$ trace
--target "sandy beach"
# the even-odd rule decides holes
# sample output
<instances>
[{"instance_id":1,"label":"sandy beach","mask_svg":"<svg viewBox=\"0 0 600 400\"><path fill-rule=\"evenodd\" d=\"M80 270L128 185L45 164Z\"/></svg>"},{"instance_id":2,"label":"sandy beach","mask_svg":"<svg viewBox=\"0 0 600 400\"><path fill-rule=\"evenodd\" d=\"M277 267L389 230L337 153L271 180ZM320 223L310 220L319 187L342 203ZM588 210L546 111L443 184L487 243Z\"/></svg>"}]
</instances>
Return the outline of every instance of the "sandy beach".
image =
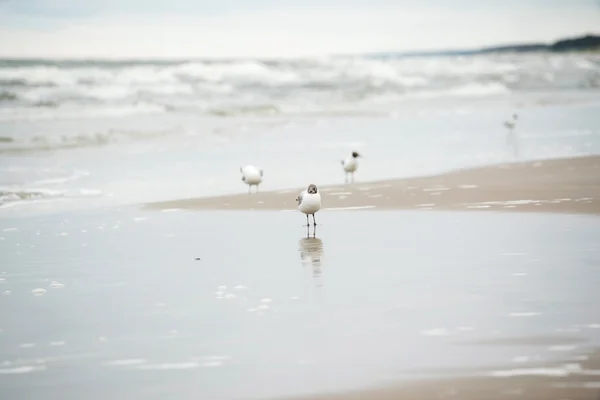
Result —
<instances>
[{"instance_id":1,"label":"sandy beach","mask_svg":"<svg viewBox=\"0 0 600 400\"><path fill-rule=\"evenodd\" d=\"M345 185L321 186L324 211L336 209L355 210L415 209L442 210L542 211L549 212L600 214L600 156L580 157L505 164L460 170L438 175L412 178L366 182ZM301 188L250 194L245 193L214 197L184 199L146 204L144 208L153 209L226 210L294 210L296 205L295 199ZM247 189L240 184L240 191ZM318 185L318 181L310 181Z\"/></svg>"},{"instance_id":2,"label":"sandy beach","mask_svg":"<svg viewBox=\"0 0 600 400\"><path fill-rule=\"evenodd\" d=\"M423 380L411 383L380 388L324 395L288 398L285 400L395 400L399 399L410 400L449 399L476 400L486 399L493 400L517 399L537 400L560 399L583 400L598 400L600 396L600 352L596 351L587 355L577 356L562 363L553 363L518 369L512 367L471 372L469 377L461 378L433 380Z\"/></svg>"},{"instance_id":3,"label":"sandy beach","mask_svg":"<svg viewBox=\"0 0 600 400\"><path fill-rule=\"evenodd\" d=\"M324 214L316 238L306 236L302 215L272 211L151 211L131 207L2 220L0 228L0 315L0 386L5 397L24 399L191 399L236 400L301 398L328 399L329 393L341 393L333 399L460 398L591 399L599 377L595 351L600 345L598 273L600 225L595 215L549 213L468 213L458 211L386 210L375 212L338 211ZM553 384L588 385L556 389Z\"/></svg>"},{"instance_id":4,"label":"sandy beach","mask_svg":"<svg viewBox=\"0 0 600 400\"><path fill-rule=\"evenodd\" d=\"M600 156L580 157L505 164L484 167L458 170L439 175L321 187L325 210L448 210L541 212L583 214L600 214ZM327 394L275 398L291 400L353 400L364 399L381 400L404 399L530 399L534 400L551 399L596 400L600 397L600 353L595 347L586 353L567 357L561 361L530 363L520 368L514 364L496 368L461 371L460 367L442 372L443 378L417 379L403 383L377 386L370 389L335 392ZM188 199L146 204L146 209L221 210L293 210L295 194L301 189L294 189L259 193ZM551 348L570 347L569 339L554 337L532 337L519 341L497 341L495 345L547 346ZM487 345L494 346L494 341L488 341Z\"/></svg>"},{"instance_id":5,"label":"sandy beach","mask_svg":"<svg viewBox=\"0 0 600 400\"><path fill-rule=\"evenodd\" d=\"M589 356L588 360L581 362L569 362L561 364L543 365L536 367L519 370L509 368L495 371L479 371L469 378L446 379L440 380L429 380L398 386L326 395L288 398L287 400L395 400L399 399L410 400L453 399L474 400L487 399L494 400L509 399L546 400L551 399L596 400L600 399L600 353L596 352Z\"/></svg>"}]
</instances>

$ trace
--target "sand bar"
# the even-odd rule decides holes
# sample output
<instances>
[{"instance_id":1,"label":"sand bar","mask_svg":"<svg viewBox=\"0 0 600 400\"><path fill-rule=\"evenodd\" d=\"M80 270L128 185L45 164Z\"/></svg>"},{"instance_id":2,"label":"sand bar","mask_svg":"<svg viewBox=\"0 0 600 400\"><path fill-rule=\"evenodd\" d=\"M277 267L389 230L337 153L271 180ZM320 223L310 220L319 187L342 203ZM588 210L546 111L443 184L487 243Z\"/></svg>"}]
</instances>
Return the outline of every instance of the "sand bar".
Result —
<instances>
[{"instance_id":1,"label":"sand bar","mask_svg":"<svg viewBox=\"0 0 600 400\"><path fill-rule=\"evenodd\" d=\"M497 165L459 170L439 175L358 183L345 185L320 186L324 210L366 210L399 209L454 210L533 211L600 214L600 156L581 157L535 161ZM296 210L295 198L302 188L249 194L245 192L240 194L211 197L185 199L145 204L145 208L154 209L235 210ZM247 190L242 185L239 190Z\"/></svg>"}]
</instances>

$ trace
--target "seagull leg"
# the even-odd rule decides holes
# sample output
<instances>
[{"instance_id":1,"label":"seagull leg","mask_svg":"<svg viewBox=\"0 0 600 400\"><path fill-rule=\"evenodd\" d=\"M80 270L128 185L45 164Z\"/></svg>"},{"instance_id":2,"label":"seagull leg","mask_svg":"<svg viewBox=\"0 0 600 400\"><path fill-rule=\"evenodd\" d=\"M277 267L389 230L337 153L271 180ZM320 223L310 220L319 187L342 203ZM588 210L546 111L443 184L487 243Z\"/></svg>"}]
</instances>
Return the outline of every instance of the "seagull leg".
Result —
<instances>
[{"instance_id":1,"label":"seagull leg","mask_svg":"<svg viewBox=\"0 0 600 400\"><path fill-rule=\"evenodd\" d=\"M315 219L315 214L312 214L313 220L313 226L317 227L315 226L317 226Z\"/></svg>"},{"instance_id":2,"label":"seagull leg","mask_svg":"<svg viewBox=\"0 0 600 400\"><path fill-rule=\"evenodd\" d=\"M309 227L310 226L309 221L309 216L310 215L306 214L307 221L307 225L305 226Z\"/></svg>"}]
</instances>

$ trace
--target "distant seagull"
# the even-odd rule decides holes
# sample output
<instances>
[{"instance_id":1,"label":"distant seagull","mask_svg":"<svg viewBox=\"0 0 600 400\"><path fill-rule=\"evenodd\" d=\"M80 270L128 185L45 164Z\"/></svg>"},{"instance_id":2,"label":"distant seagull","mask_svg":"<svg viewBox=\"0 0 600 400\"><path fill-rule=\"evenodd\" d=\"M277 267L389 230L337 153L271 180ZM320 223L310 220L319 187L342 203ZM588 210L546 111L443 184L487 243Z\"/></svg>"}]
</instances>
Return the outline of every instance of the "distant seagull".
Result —
<instances>
[{"instance_id":1,"label":"distant seagull","mask_svg":"<svg viewBox=\"0 0 600 400\"><path fill-rule=\"evenodd\" d=\"M263 178L263 170L251 165L248 165L239 169L242 174L242 181L248 185L249 185L249 195L251 192L251 188L253 185L256 186L256 191L258 194L258 185L262 182Z\"/></svg>"},{"instance_id":2,"label":"distant seagull","mask_svg":"<svg viewBox=\"0 0 600 400\"><path fill-rule=\"evenodd\" d=\"M517 159L519 157L519 153L518 142L514 131L518 117L516 113L512 115L512 120L508 120L504 122L504 125L507 129L506 141L507 145L512 147L514 155Z\"/></svg>"},{"instance_id":3,"label":"distant seagull","mask_svg":"<svg viewBox=\"0 0 600 400\"><path fill-rule=\"evenodd\" d=\"M341 161L342 166L345 172L345 182L348 183L348 174L351 174L352 180L353 183L354 181L354 174L357 169L358 165L357 159L358 157L362 157L361 155L354 151L355 152L352 152L351 156Z\"/></svg>"},{"instance_id":4,"label":"distant seagull","mask_svg":"<svg viewBox=\"0 0 600 400\"><path fill-rule=\"evenodd\" d=\"M321 207L321 197L316 185L310 184L306 190L302 191L296 199L298 203L298 210L303 213L307 215L307 228L309 225L309 215L313 215L313 226L317 226L315 219L315 213L319 211Z\"/></svg>"},{"instance_id":5,"label":"distant seagull","mask_svg":"<svg viewBox=\"0 0 600 400\"><path fill-rule=\"evenodd\" d=\"M510 131L512 132L516 125L516 122L518 118L517 113L513 114L512 119L508 120L504 122L504 126Z\"/></svg>"}]
</instances>

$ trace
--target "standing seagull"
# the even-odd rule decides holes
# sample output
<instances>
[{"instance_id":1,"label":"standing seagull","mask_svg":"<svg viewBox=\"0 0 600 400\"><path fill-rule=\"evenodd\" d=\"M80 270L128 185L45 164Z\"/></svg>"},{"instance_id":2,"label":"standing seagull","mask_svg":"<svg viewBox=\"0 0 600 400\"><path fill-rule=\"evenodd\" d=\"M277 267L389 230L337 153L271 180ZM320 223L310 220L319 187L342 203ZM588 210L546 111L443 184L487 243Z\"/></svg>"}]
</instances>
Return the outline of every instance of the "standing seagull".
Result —
<instances>
[{"instance_id":1,"label":"standing seagull","mask_svg":"<svg viewBox=\"0 0 600 400\"><path fill-rule=\"evenodd\" d=\"M319 211L321 207L321 197L316 185L310 184L306 190L302 191L296 199L298 203L298 210L307 215L307 228L309 225L309 215L313 215L313 226L316 228L315 213Z\"/></svg>"},{"instance_id":2,"label":"standing seagull","mask_svg":"<svg viewBox=\"0 0 600 400\"><path fill-rule=\"evenodd\" d=\"M518 118L517 113L513 114L512 119L508 120L504 122L504 126L511 132L512 132L516 125L516 122Z\"/></svg>"},{"instance_id":3,"label":"standing seagull","mask_svg":"<svg viewBox=\"0 0 600 400\"><path fill-rule=\"evenodd\" d=\"M348 174L351 174L352 180L353 183L354 181L354 174L358 166L357 158L362 156L355 151L353 152L352 152L351 156L341 161L341 163L345 172L345 183L348 183Z\"/></svg>"},{"instance_id":4,"label":"standing seagull","mask_svg":"<svg viewBox=\"0 0 600 400\"><path fill-rule=\"evenodd\" d=\"M249 195L251 192L251 188L254 184L256 187L256 191L258 194L258 185L262 182L263 178L263 170L251 165L248 165L239 169L242 174L242 181L248 185L249 185Z\"/></svg>"},{"instance_id":5,"label":"standing seagull","mask_svg":"<svg viewBox=\"0 0 600 400\"><path fill-rule=\"evenodd\" d=\"M508 146L512 146L515 157L518 157L518 144L517 139L515 135L514 130L516 126L516 122L518 118L516 113L512 115L512 119L504 122L504 126L506 127L508 131L506 137L506 141Z\"/></svg>"}]
</instances>

